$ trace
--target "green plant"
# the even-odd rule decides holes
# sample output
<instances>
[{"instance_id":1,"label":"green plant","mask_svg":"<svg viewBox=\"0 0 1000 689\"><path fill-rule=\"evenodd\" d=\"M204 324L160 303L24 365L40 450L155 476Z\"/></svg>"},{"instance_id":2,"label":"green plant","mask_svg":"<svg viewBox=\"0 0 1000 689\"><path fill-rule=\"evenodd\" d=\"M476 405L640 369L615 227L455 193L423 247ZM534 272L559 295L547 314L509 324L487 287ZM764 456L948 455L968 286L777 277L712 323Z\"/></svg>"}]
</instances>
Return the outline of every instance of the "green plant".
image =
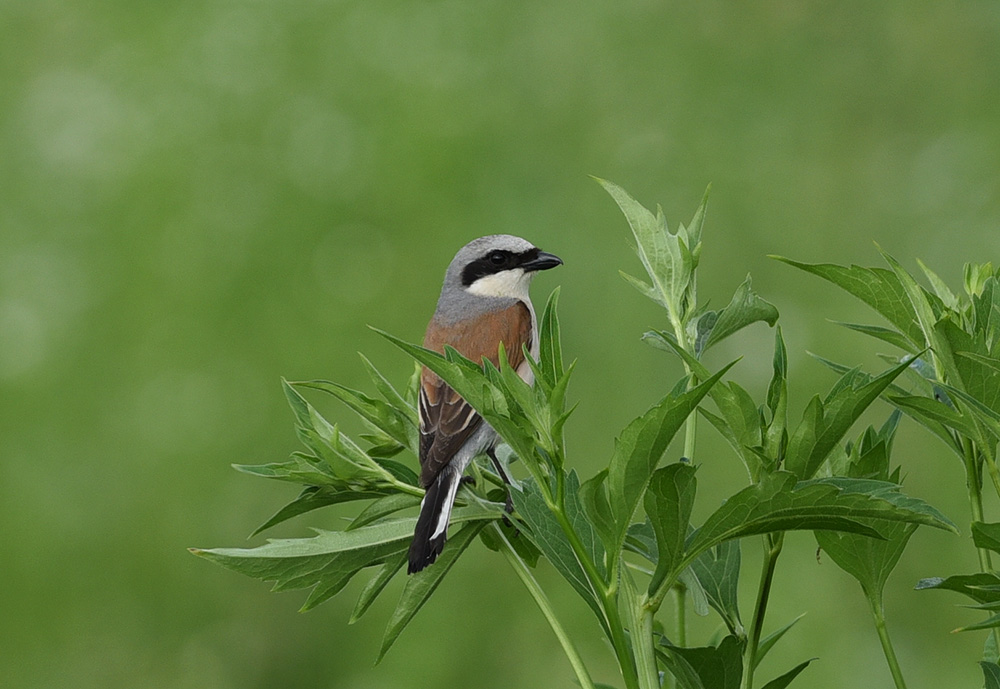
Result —
<instances>
[{"instance_id":1,"label":"green plant","mask_svg":"<svg viewBox=\"0 0 1000 689\"><path fill-rule=\"evenodd\" d=\"M887 400L939 438L959 458L966 483L971 516L971 529L980 567L977 573L924 579L917 584L918 589L945 589L959 592L974 600L975 607L990 614L985 620L962 627L964 631L990 629L981 663L988 688L1000 687L996 630L1000 623L1000 575L993 568L991 554L1000 552L1000 523L985 523L983 501L984 475L1000 497L1000 473L997 466L996 448L1000 430L1000 284L991 263L965 265L963 292L953 292L942 279L922 262L918 262L931 289L925 288L889 254L882 252L889 269L802 263L779 257L775 258L835 284L874 308L892 327L844 323L846 327L871 336L902 350L902 354L883 357L906 368L912 388L908 390L893 384L882 393ZM856 564L852 572L867 590L877 588L858 575ZM846 367L823 361L837 371ZM906 534L899 531L898 537L904 545Z\"/></svg>"},{"instance_id":2,"label":"green plant","mask_svg":"<svg viewBox=\"0 0 1000 689\"><path fill-rule=\"evenodd\" d=\"M654 216L616 185L601 181L628 219L648 282L626 275L626 280L665 309L667 328L646 333L647 342L680 357L686 373L662 399L624 428L604 469L582 482L566 452L567 388L574 366L563 361L555 291L540 318L540 357L532 362L536 383L527 386L500 355L500 366L469 361L448 348L443 356L381 333L419 364L430 368L462 395L503 437L502 462L518 461L525 475L510 488L515 512L504 515L505 483L485 463L473 466L474 481L461 490L448 542L437 564L408 578L377 655L381 659L461 555L477 540L509 562L557 635L580 685L595 687L585 663L531 570L544 557L585 601L611 645L627 689L653 689L668 683L687 689L752 689L757 665L794 622L765 635L765 617L786 530L813 530L835 561L858 577L879 615L884 581L917 524L955 530L954 524L928 504L903 494L889 460L896 418L845 447L843 440L856 420L912 363L904 360L876 377L848 369L824 397L814 396L797 425L788 424L786 355L780 329L776 330L772 380L762 403L733 381L722 382L733 363L713 373L702 364L702 356L716 344L755 322L777 323L778 310L753 292L748 277L727 306L715 312L698 304L696 284L705 201L689 224L669 232L661 210ZM254 533L320 507L353 500L367 503L343 531L322 531L308 539L276 540L258 548L195 550L197 554L252 577L275 582L275 590L310 588L303 610L336 595L361 570L370 574L350 620L359 619L402 567L416 517L398 514L418 504L421 494L414 472L396 456L416 452L415 378L401 392L364 359L380 399L325 381L284 384L306 452L294 453L287 463L236 467L251 474L304 484L302 492ZM697 421L700 414L727 440L746 469L747 483L697 527L690 522L697 491ZM362 447L324 419L299 392L308 388L335 395L361 417L369 429ZM754 537L764 548L763 568L746 625L736 592L741 570L740 539ZM688 596L699 611L715 610L726 630L717 644L690 645L684 615ZM764 685L765 689L785 688L810 663L807 659ZM663 461L670 444L683 428L683 454L678 461ZM881 616L880 634L898 684L902 683ZM668 596L676 601L674 618L665 624L661 610Z\"/></svg>"}]
</instances>

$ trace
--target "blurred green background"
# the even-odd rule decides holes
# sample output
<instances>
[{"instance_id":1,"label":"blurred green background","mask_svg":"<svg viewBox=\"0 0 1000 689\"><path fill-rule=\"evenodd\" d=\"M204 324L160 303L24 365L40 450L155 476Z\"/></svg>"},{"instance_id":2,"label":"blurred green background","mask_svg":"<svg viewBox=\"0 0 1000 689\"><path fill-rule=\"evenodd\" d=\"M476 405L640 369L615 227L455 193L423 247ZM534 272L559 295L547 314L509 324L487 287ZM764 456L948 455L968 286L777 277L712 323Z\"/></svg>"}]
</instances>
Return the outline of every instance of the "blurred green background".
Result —
<instances>
[{"instance_id":1,"label":"blurred green background","mask_svg":"<svg viewBox=\"0 0 1000 689\"><path fill-rule=\"evenodd\" d=\"M266 587L193 557L184 548L237 545L296 490L235 473L228 464L279 461L298 446L278 378L326 378L365 388L360 349L401 383L411 364L365 324L419 341L451 255L470 238L496 232L520 233L566 262L535 281L536 302L561 283L565 349L580 360L571 394L582 402L567 431L574 462L587 477L606 461L616 432L680 377L678 363L638 341L644 329L665 326L664 315L622 281L617 270L638 271L623 217L588 174L615 180L647 205L662 204L671 223L688 219L712 182L699 294L721 307L749 271L759 292L779 307L790 357L793 416L833 379L806 351L879 370L878 345L824 320L878 321L858 302L765 256L776 252L802 260L877 264L873 239L912 269L920 256L957 288L963 262L997 259L1000 244L1000 3L979 2L612 2L316 2L74 2L9 0L0 6L0 686L23 688L571 687L571 672L543 619L501 560L478 545L467 554L379 667L371 667L401 581L355 627L345 624L361 582L310 614L298 614L303 593L269 594ZM789 537L766 629L809 613L761 667L762 681L818 655L797 685L818 688L891 686L860 590L801 534ZM910 687L979 687L982 633L948 634L971 619L955 595L911 590L916 579L976 569L967 527L962 537L921 529L888 585L887 616ZM933 502L957 522L968 524L961 467L930 435L905 420L896 448L910 492ZM538 571L599 681L617 681L615 665L588 610L548 566ZM743 484L739 463L702 423L697 520ZM745 354L733 376L760 396L769 374L772 332L758 324L712 352L712 368ZM274 536L307 536L309 524L336 527L344 513L331 509L282 526ZM703 642L718 625L711 618L694 620L691 639ZM744 547L748 583L756 579L757 543ZM356 429L345 410L319 399L328 415Z\"/></svg>"}]
</instances>

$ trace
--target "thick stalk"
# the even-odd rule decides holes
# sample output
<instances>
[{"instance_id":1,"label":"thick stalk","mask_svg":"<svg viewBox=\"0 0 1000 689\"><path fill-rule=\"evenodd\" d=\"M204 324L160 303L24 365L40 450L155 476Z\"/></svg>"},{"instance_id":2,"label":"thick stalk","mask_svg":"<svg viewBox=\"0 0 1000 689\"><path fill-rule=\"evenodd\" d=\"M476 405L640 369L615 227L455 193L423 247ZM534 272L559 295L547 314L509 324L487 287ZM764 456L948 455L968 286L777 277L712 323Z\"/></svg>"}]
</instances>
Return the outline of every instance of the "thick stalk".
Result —
<instances>
[{"instance_id":1,"label":"thick stalk","mask_svg":"<svg viewBox=\"0 0 1000 689\"><path fill-rule=\"evenodd\" d=\"M906 685L888 633L885 621L882 603L874 596L868 595L868 599L874 619L876 628L882 647L885 656L896 687L898 689L906 689Z\"/></svg>"},{"instance_id":2,"label":"thick stalk","mask_svg":"<svg viewBox=\"0 0 1000 689\"><path fill-rule=\"evenodd\" d=\"M513 548L499 527L494 523L492 527L496 535L504 545L502 552L542 612L560 643L577 677L578 682L583 689L596 689L582 659L568 635L560 623L549 601L527 566Z\"/></svg>"},{"instance_id":3,"label":"thick stalk","mask_svg":"<svg viewBox=\"0 0 1000 689\"><path fill-rule=\"evenodd\" d=\"M637 627L639 636L634 639L634 643L637 665L639 669L639 678L642 689L660 689L659 672L656 661L653 638L653 630L654 614L645 608L645 600L636 600L638 621Z\"/></svg>"},{"instance_id":4,"label":"thick stalk","mask_svg":"<svg viewBox=\"0 0 1000 689\"><path fill-rule=\"evenodd\" d=\"M765 552L758 592L751 622L748 640L744 655L744 670L740 689L752 689L756 658L771 587L778 557L782 548L784 534L780 532L776 534L768 534L764 536Z\"/></svg>"}]
</instances>

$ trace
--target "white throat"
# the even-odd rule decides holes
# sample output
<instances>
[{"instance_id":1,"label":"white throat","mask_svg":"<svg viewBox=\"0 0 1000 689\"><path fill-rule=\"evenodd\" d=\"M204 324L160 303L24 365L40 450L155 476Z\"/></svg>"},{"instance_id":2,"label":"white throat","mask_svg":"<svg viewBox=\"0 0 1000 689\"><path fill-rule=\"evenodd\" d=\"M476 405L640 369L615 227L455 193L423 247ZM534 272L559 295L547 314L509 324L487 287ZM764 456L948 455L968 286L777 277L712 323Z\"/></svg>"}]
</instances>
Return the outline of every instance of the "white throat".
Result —
<instances>
[{"instance_id":1,"label":"white throat","mask_svg":"<svg viewBox=\"0 0 1000 689\"><path fill-rule=\"evenodd\" d=\"M527 273L521 268L514 268L478 278L478 279L465 289L470 293L481 296L515 298L527 302L529 298L529 288L533 273Z\"/></svg>"}]
</instances>

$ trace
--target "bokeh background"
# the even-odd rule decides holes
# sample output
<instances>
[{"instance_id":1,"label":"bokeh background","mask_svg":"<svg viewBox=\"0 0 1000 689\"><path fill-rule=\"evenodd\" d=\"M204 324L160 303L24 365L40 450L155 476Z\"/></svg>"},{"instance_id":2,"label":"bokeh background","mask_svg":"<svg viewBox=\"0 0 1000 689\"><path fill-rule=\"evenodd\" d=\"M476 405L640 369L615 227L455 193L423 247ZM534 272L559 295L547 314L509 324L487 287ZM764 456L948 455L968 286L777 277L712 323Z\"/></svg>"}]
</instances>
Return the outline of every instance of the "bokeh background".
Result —
<instances>
[{"instance_id":1,"label":"bokeh background","mask_svg":"<svg viewBox=\"0 0 1000 689\"><path fill-rule=\"evenodd\" d=\"M689 219L709 182L712 186L699 293L721 307L748 272L759 292L779 307L790 356L793 417L833 379L806 351L879 370L878 343L839 329L826 318L878 322L861 303L765 256L777 252L801 260L878 264L873 239L912 269L920 256L958 288L962 263L1000 258L1000 5L993 0L936 2L614 2L203 1L162 3L14 1L0 9L0 686L34 688L571 687L571 672L542 617L500 559L478 545L467 554L379 667L372 665L401 581L354 627L346 624L360 582L310 614L298 614L303 593L270 594L265 586L190 556L184 548L237 545L296 490L234 473L229 464L280 461L298 447L278 379L327 378L367 389L359 349L401 383L411 364L365 326L369 323L418 341L452 254L471 237L515 232L562 256L566 265L536 280L536 301L561 284L565 349L579 361L571 396L582 401L568 429L573 462L586 477L607 461L615 433L680 377L678 363L638 341L644 329L665 326L664 315L619 279L618 270L639 271L623 217L589 174L615 180L647 205L662 204L671 223ZM891 686L860 590L801 534L789 538L766 628L808 614L763 664L762 681L818 655L797 685L820 688ZM949 634L971 618L956 595L911 590L919 578L974 570L967 527L962 537L921 529L888 585L889 626L911 687L978 687L982 634ZM906 420L896 446L909 492L930 500L963 525L968 521L961 467L933 438ZM616 668L587 609L547 566L538 570L598 680L616 682ZM743 484L738 462L703 423L698 520ZM760 396L769 373L772 331L758 324L711 353L711 367L744 354L733 376ZM305 536L310 524L334 528L345 514L331 509L282 526L274 535ZM744 545L748 604L760 561L752 540ZM693 620L692 641L705 640L718 626L712 618ZM317 398L329 416L356 430L344 409Z\"/></svg>"}]
</instances>

